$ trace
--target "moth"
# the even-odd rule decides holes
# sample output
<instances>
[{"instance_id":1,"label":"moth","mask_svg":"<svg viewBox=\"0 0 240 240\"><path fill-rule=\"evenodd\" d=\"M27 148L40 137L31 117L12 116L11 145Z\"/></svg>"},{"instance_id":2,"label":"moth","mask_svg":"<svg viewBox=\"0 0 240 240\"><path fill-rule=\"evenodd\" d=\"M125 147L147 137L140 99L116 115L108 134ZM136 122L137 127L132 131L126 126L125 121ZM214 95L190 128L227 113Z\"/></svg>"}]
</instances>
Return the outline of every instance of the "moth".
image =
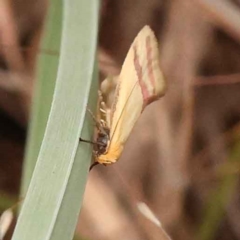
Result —
<instances>
[{"instance_id":1,"label":"moth","mask_svg":"<svg viewBox=\"0 0 240 240\"><path fill-rule=\"evenodd\" d=\"M166 88L166 84L160 68L160 62L158 44L157 40L153 32L149 26L145 26L138 34L131 45L124 62L119 76L112 79L108 78L104 80L101 86L102 94L100 92L100 120L98 126L98 133L96 142L98 146L95 150L96 162L94 165L99 163L106 165L114 163L118 160L123 150L125 142L126 142L136 122L146 106L164 95ZM116 88L111 107L107 108L102 95L106 95L116 84Z\"/></svg>"}]
</instances>

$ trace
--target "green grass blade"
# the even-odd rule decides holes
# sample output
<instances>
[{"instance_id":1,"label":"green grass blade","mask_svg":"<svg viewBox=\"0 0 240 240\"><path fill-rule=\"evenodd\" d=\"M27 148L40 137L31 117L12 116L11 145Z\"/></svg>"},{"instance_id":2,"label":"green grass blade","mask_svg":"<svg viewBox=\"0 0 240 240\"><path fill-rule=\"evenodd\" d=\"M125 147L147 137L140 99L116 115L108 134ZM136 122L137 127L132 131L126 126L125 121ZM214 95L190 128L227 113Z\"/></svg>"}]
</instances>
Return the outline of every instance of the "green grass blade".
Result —
<instances>
[{"instance_id":1,"label":"green grass blade","mask_svg":"<svg viewBox=\"0 0 240 240\"><path fill-rule=\"evenodd\" d=\"M33 172L39 152L45 130L50 109L53 95L59 59L58 56L49 55L45 54L40 54L38 61L38 74L34 93L33 103L30 120L30 124L28 132L28 137L25 155L23 171L21 195L23 196L25 195ZM50 49L59 52L60 46L62 15L62 1L49 1L50 6L44 31L44 38L40 48L46 49Z\"/></svg>"},{"instance_id":2,"label":"green grass blade","mask_svg":"<svg viewBox=\"0 0 240 240\"><path fill-rule=\"evenodd\" d=\"M94 67L97 37L98 15L98 10L99 6L98 1L94 0L83 1L77 0L66 0L64 6L64 18L60 62L53 100L49 118L37 162L25 200L13 236L13 240L65 240L72 239L84 191L92 154L90 145L83 143L79 144L79 136L90 139L93 133L93 124L91 118L87 115L87 120L85 120L86 109L87 105L94 110L96 105L97 89L97 80L94 74Z\"/></svg>"},{"instance_id":3,"label":"green grass blade","mask_svg":"<svg viewBox=\"0 0 240 240\"><path fill-rule=\"evenodd\" d=\"M233 173L229 173L224 176L216 189L213 190L212 194L210 194L209 200L206 205L206 210L203 218L203 222L199 229L198 240L210 240L215 239L215 235L221 223L226 212L227 207L236 188L238 181L238 175ZM234 166L235 163L239 164L240 154L240 140L239 137L234 145L231 154L229 158L228 165L232 164Z\"/></svg>"}]
</instances>

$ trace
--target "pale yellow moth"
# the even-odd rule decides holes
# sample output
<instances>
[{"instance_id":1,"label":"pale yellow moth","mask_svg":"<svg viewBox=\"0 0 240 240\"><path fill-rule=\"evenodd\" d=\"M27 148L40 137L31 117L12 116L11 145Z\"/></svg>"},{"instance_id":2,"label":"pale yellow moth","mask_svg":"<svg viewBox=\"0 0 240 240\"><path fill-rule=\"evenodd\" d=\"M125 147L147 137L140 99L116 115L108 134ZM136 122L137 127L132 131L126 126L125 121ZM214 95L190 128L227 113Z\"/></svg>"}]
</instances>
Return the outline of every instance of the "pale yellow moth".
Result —
<instances>
[{"instance_id":1,"label":"pale yellow moth","mask_svg":"<svg viewBox=\"0 0 240 240\"><path fill-rule=\"evenodd\" d=\"M164 95L166 86L160 66L158 43L153 32L149 26L145 26L138 34L131 46L128 52L118 79L113 102L109 114L108 112L105 121L104 130L99 133L98 138L98 142L103 142L107 140L106 146L97 153L96 162L103 164L110 164L116 162L119 158L123 150L124 145L141 113L148 104ZM102 85L103 85L110 79L105 79Z\"/></svg>"}]
</instances>

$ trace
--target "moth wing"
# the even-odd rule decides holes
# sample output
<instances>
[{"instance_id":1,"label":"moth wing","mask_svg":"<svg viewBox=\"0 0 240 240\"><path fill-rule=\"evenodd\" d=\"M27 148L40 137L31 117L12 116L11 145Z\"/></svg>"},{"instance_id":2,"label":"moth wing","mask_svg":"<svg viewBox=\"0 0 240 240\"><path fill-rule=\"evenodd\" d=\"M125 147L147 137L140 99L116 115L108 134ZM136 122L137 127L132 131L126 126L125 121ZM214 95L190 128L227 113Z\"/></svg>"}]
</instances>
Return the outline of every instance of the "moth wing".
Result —
<instances>
[{"instance_id":1,"label":"moth wing","mask_svg":"<svg viewBox=\"0 0 240 240\"><path fill-rule=\"evenodd\" d=\"M111 141L110 143L109 150L110 152L112 147L116 149L119 145L123 145L127 139L135 123L146 105L162 96L165 92L166 85L160 67L158 43L153 32L149 26L145 26L139 33L132 44L125 59L118 81L115 93L115 96L111 111L111 121L110 136Z\"/></svg>"}]
</instances>

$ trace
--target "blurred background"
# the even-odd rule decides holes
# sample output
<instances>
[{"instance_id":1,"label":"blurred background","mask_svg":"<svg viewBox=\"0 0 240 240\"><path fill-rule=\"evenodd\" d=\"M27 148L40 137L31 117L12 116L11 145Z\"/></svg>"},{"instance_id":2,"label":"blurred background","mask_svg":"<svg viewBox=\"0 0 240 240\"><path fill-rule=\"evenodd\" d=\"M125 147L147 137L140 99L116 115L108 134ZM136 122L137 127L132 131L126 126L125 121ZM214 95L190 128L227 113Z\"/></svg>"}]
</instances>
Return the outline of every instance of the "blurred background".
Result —
<instances>
[{"instance_id":1,"label":"blurred background","mask_svg":"<svg viewBox=\"0 0 240 240\"><path fill-rule=\"evenodd\" d=\"M100 80L109 75L117 75L130 45L139 30L147 24L152 27L159 41L161 62L161 67L168 84L168 90L165 97L147 107L137 123L126 145L119 162L109 167L97 166L90 172L84 202L76 232L76 239L154 239L161 239L159 228L143 217L136 207L139 202L145 202L150 207L172 239L185 240L191 239L212 240L240 240L240 198L239 189L240 151L240 1L236 0L140 0L136 1L120 0L103 0L101 4L98 56ZM41 54L56 54L49 49L43 53L39 46L48 5L47 0L17 0L0 0L0 7L0 207L1 212L17 201L20 188L25 146L36 76L37 56Z\"/></svg>"}]
</instances>

